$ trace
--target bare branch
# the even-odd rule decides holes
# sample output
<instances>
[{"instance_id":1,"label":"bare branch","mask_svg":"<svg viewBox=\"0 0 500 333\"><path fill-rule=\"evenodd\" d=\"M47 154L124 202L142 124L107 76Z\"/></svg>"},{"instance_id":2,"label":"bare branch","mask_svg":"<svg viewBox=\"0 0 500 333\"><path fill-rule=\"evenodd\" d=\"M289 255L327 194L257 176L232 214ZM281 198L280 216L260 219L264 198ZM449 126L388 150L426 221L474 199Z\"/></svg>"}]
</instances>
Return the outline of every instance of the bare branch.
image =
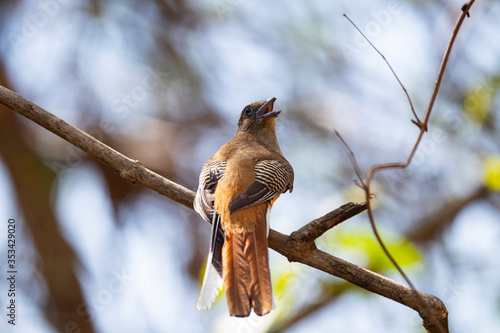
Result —
<instances>
[{"instance_id":1,"label":"bare branch","mask_svg":"<svg viewBox=\"0 0 500 333\"><path fill-rule=\"evenodd\" d=\"M364 289L381 295L416 310L422 318L426 329L431 332L439 332L439 326L443 327L448 332L447 318L448 314L445 306L440 299L432 295L420 292L393 281L381 275L355 265L317 249L314 243L310 242L302 242L294 240L291 236L287 236L273 230L271 230L269 236L269 247L288 258L288 261L299 262L318 269L327 273L345 280ZM438 318L439 324L434 323L433 317ZM419 298L425 299L425 303L420 302ZM415 293L418 293L418 297L415 297ZM427 311L430 308L432 312Z\"/></svg>"},{"instance_id":2,"label":"bare branch","mask_svg":"<svg viewBox=\"0 0 500 333\"><path fill-rule=\"evenodd\" d=\"M345 280L353 284L398 302L418 311L424 322L424 326L432 332L433 323L429 319L427 307L423 307L413 293L411 289L382 276L333 256L317 249L315 243L311 241L346 217L335 217L336 213L332 213L312 222L307 227L297 230L295 237L287 236L276 231L270 229L269 240L269 247L282 254L290 261L300 262ZM114 169L125 179L134 183L140 183L162 194L179 203L191 208L194 198L194 192L163 177L151 171L143 166L137 161L132 160L116 151L75 127L69 124L19 95L0 85L0 104L5 105L28 118L57 135L85 151ZM441 320L442 327L447 327L447 311L443 303L435 296L419 292L420 297L424 298ZM353 216L365 208L364 204L352 206L348 204L349 209L341 207L338 211L341 216L345 214Z\"/></svg>"},{"instance_id":3,"label":"bare branch","mask_svg":"<svg viewBox=\"0 0 500 333\"><path fill-rule=\"evenodd\" d=\"M414 110L410 97L389 63L386 59L364 35L348 17L344 15L379 54L384 60L402 87L407 96L413 113L417 120L412 122L418 126L420 130L414 145L409 156L405 162L397 163L390 163L372 166L367 173L364 188L368 214L370 222L376 238L384 252L411 288L412 293L416 296L415 299L419 302L424 313L419 312L424 321L424 325L428 331L435 332L448 332L448 327L443 322L441 317L444 313L435 312L433 307L425 297L416 289L411 281L389 252L382 239L377 229L370 200L371 193L370 188L372 179L378 171L399 168L406 168L411 162L416 152L424 134L427 131L428 123L433 106L438 93L453 44L464 19L468 16L470 8L475 0L471 0L461 7L462 13L458 19L443 57L424 118L423 122L420 122ZM348 150L350 154L350 158L357 175L359 171L354 155L342 138L338 135L344 145Z\"/></svg>"},{"instance_id":4,"label":"bare branch","mask_svg":"<svg viewBox=\"0 0 500 333\"><path fill-rule=\"evenodd\" d=\"M355 27L355 28L362 36L372 47L383 59L400 85L404 92L407 98L411 108L411 110L416 119L416 121L411 121L418 126L421 122L416 113L411 99L409 95L409 94L397 75L390 64L385 57L373 44L363 33L349 17L345 14L342 15Z\"/></svg>"},{"instance_id":5,"label":"bare branch","mask_svg":"<svg viewBox=\"0 0 500 333\"><path fill-rule=\"evenodd\" d=\"M327 231L346 220L362 212L366 209L367 205L365 202L360 204L351 202L340 207L330 212L323 216L312 221L291 234L290 236L293 240L303 242L313 242L319 237Z\"/></svg>"},{"instance_id":6,"label":"bare branch","mask_svg":"<svg viewBox=\"0 0 500 333\"><path fill-rule=\"evenodd\" d=\"M469 11L475 0L470 0L461 7L462 12L456 23L443 57L434 86L431 96L424 118L423 124L427 129L427 124L435 101L440 87L452 48L457 35L466 16L469 17Z\"/></svg>"},{"instance_id":7,"label":"bare branch","mask_svg":"<svg viewBox=\"0 0 500 333\"><path fill-rule=\"evenodd\" d=\"M349 146L338 131L334 128L334 133L339 139L343 145L344 149L348 152L351 163L354 169L360 183L359 186L364 190L366 186L361 175L361 171L359 165L353 152Z\"/></svg>"},{"instance_id":8,"label":"bare branch","mask_svg":"<svg viewBox=\"0 0 500 333\"><path fill-rule=\"evenodd\" d=\"M465 18L468 14L471 6L476 0L469 0L462 8L462 12L456 24L451 36L442 60L434 86L427 109L425 113L423 122L420 127L420 131L417 138L414 146L409 156L405 162L399 163L384 164L373 166L368 172L366 178L368 188L373 177L378 171L386 169L405 168L410 164L416 152L424 134L427 130L428 123L436 97L440 88L451 50L457 35Z\"/></svg>"},{"instance_id":9,"label":"bare branch","mask_svg":"<svg viewBox=\"0 0 500 333\"><path fill-rule=\"evenodd\" d=\"M120 153L91 136L54 115L16 93L0 85L0 103L10 108L79 148L88 153L112 168L119 173L122 178L134 184L139 183L154 190L183 205L192 208L192 204L194 192L161 176L154 172L144 167L139 161L131 159Z\"/></svg>"}]
</instances>

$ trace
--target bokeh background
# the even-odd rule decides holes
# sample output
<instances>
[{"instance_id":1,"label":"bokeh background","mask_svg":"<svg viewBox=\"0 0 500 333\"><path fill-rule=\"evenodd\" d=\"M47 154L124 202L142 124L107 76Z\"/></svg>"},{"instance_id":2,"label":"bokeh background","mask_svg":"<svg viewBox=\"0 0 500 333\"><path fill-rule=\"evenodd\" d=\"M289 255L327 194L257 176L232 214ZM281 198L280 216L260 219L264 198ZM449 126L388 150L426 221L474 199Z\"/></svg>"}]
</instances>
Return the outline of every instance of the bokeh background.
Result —
<instances>
[{"instance_id":1,"label":"bokeh background","mask_svg":"<svg viewBox=\"0 0 500 333\"><path fill-rule=\"evenodd\" d=\"M276 108L284 110L277 122L277 133L283 152L296 170L294 193L283 195L273 208L272 228L287 234L311 220L349 201L363 201L362 190L354 185L355 174L344 149L331 130L336 128L353 149L363 172L374 164L405 160L418 133L405 95L384 63L341 14L347 14L389 60L409 92L420 118L424 114L444 49L464 1L279 1L237 0L179 1L24 0L0 2L0 84L13 90L162 175L195 191L202 163L233 136L240 110L250 102L277 96ZM272 250L270 254L277 309L264 318L230 319L222 296L210 311L197 311L195 307L209 243L210 226L194 213L151 190L124 182L115 172L73 146L2 106L0 110L0 283L0 332L425 332L415 311L305 266L290 262ZM430 120L430 126L410 169L382 172L375 178L375 216L381 233L396 257L418 288L441 298L448 308L451 332L500 332L500 96L500 1L479 0L474 6L459 35ZM402 282L376 244L365 213L329 231L317 241L318 246L332 254ZM11 217L17 222L17 326L7 325L7 221Z\"/></svg>"}]
</instances>

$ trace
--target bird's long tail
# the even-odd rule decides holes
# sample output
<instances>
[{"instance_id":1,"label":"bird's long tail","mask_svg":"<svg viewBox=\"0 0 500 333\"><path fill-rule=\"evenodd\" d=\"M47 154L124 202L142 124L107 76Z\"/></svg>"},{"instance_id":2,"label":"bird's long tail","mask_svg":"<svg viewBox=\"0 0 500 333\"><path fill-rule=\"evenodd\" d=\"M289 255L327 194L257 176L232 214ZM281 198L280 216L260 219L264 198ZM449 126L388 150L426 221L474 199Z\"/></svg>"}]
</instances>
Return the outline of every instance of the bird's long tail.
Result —
<instances>
[{"instance_id":1,"label":"bird's long tail","mask_svg":"<svg viewBox=\"0 0 500 333\"><path fill-rule=\"evenodd\" d=\"M240 233L233 233L226 230L226 236L223 248L223 274L227 300L229 311L232 316L245 317L249 315L252 307L257 315L264 315L270 312L273 307L273 301L272 290L269 266L267 234L267 205L262 205L261 213L253 231Z\"/></svg>"},{"instance_id":2,"label":"bird's long tail","mask_svg":"<svg viewBox=\"0 0 500 333\"><path fill-rule=\"evenodd\" d=\"M207 265L199 298L197 304L197 309L204 310L211 308L212 304L222 288L223 281L222 276L222 249L225 237L220 222L220 216L217 214L213 214L212 223L212 231L209 255L207 261Z\"/></svg>"}]
</instances>

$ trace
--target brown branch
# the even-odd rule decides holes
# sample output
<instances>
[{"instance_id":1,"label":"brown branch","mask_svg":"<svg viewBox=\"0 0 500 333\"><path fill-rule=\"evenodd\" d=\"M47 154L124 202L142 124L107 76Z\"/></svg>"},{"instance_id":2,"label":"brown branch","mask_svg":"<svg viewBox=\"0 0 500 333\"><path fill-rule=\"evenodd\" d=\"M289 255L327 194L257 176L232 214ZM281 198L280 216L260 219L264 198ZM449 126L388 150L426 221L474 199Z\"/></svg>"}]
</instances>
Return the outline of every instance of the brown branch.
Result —
<instances>
[{"instance_id":1,"label":"brown branch","mask_svg":"<svg viewBox=\"0 0 500 333\"><path fill-rule=\"evenodd\" d=\"M385 57L372 43L345 13L343 15L356 29L363 37L382 58L389 68L403 90L407 98L410 105L411 110L416 119L417 120L412 120L413 123L418 124L421 122L415 110L411 99L408 92L405 87L402 83L392 67L388 61Z\"/></svg>"},{"instance_id":2,"label":"brown branch","mask_svg":"<svg viewBox=\"0 0 500 333\"><path fill-rule=\"evenodd\" d=\"M440 299L432 295L413 290L407 287L381 275L355 265L317 249L314 242L302 242L294 240L291 236L287 236L273 230L271 230L269 236L269 247L283 255L290 261L299 262L345 280L364 289L388 298L416 310L424 321L424 325L429 332L439 332L439 324L447 331L448 324L447 317L448 313L445 306ZM432 321L434 315L440 320L438 326ZM419 298L425 299L426 304L421 303ZM416 291L420 296L415 298ZM428 312L429 306L433 313Z\"/></svg>"},{"instance_id":3,"label":"brown branch","mask_svg":"<svg viewBox=\"0 0 500 333\"><path fill-rule=\"evenodd\" d=\"M134 184L139 183L154 190L183 205L192 208L192 204L194 193L190 190L165 178L158 174L146 168L137 160L131 159L108 146L93 137L52 114L18 94L0 85L0 103L10 108L14 111L22 115L91 155L112 168L124 179Z\"/></svg>"},{"instance_id":4,"label":"brown branch","mask_svg":"<svg viewBox=\"0 0 500 333\"><path fill-rule=\"evenodd\" d=\"M320 221L312 221L310 225L295 234L295 238L270 229L269 240L269 247L282 254L290 261L300 262L345 280L360 287L396 301L418 311L424 321L424 326L432 332L432 327L426 307L421 306L411 289L373 272L362 268L326 253L317 249L314 240L315 235L319 235L329 229L325 226L335 225L335 218L332 213ZM17 94L0 85L0 103L5 105L28 118L95 157L118 172L122 178L134 183L140 183L162 194L179 203L191 208L194 200L194 192L163 177L142 166L138 161L132 160L116 151L94 138ZM442 326L447 327L447 311L443 303L435 296L419 292L420 297L424 298L442 321ZM364 209L364 204L353 206L350 213L352 217L357 208L359 213ZM315 231L313 225L319 226L320 231ZM346 209L340 209L344 214Z\"/></svg>"},{"instance_id":5,"label":"brown branch","mask_svg":"<svg viewBox=\"0 0 500 333\"><path fill-rule=\"evenodd\" d=\"M312 221L291 234L290 236L294 241L309 242L313 242L319 237L327 231L346 220L366 210L367 204L363 203L360 204L351 202L340 207L330 212L323 216Z\"/></svg>"},{"instance_id":6,"label":"brown branch","mask_svg":"<svg viewBox=\"0 0 500 333\"><path fill-rule=\"evenodd\" d=\"M463 21L468 14L471 7L475 0L469 0L462 8L462 12L456 24L451 36L442 60L434 86L428 106L425 113L423 122L417 124L420 129L419 133L413 148L409 156L405 162L399 163L390 163L373 166L367 173L366 180L367 193L369 194L369 186L374 175L379 171L384 169L405 168L410 164L416 152L424 134L427 130L428 122L441 84L451 51L453 44L460 29Z\"/></svg>"}]
</instances>

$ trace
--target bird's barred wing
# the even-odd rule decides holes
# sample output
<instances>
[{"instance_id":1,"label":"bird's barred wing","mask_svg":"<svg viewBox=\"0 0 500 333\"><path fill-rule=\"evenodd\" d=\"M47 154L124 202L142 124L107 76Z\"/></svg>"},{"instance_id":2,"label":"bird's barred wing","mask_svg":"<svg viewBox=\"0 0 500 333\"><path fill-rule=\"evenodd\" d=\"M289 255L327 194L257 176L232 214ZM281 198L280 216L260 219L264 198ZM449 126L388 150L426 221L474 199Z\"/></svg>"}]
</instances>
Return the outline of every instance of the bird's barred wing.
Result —
<instances>
[{"instance_id":1,"label":"bird's barred wing","mask_svg":"<svg viewBox=\"0 0 500 333\"><path fill-rule=\"evenodd\" d=\"M224 242L225 234L221 226L220 215L214 210L214 194L218 181L224 176L226 163L209 159L205 164L200 174L199 184L194 203L194 209L206 220L212 224L212 231L209 254L206 269L200 294L197 305L197 309L209 309L222 288L223 277L222 266L222 249Z\"/></svg>"},{"instance_id":2,"label":"bird's barred wing","mask_svg":"<svg viewBox=\"0 0 500 333\"><path fill-rule=\"evenodd\" d=\"M218 182L224 175L226 167L226 162L223 162L210 159L205 163L200 174L198 190L197 191L194 202L194 208L207 222L212 223L215 211L214 206L214 194Z\"/></svg>"},{"instance_id":3,"label":"bird's barred wing","mask_svg":"<svg viewBox=\"0 0 500 333\"><path fill-rule=\"evenodd\" d=\"M231 213L260 204L280 195L288 190L292 193L293 187L294 172L290 164L282 161L274 160L265 160L257 163L254 169L255 175L255 181L244 191L237 196L231 203L229 207Z\"/></svg>"}]
</instances>

